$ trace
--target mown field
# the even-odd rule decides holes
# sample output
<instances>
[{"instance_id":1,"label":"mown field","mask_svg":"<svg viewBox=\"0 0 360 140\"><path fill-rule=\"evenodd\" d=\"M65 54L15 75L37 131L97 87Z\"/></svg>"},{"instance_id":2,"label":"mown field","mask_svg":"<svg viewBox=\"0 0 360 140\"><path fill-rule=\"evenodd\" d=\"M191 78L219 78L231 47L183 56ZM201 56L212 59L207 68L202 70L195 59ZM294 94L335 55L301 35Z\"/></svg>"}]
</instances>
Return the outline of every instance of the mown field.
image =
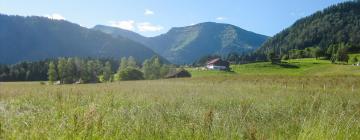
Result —
<instances>
[{"instance_id":1,"label":"mown field","mask_svg":"<svg viewBox=\"0 0 360 140\"><path fill-rule=\"evenodd\" d=\"M24 83L20 82L10 83L0 83L0 139L325 139L360 139L360 77L349 72L353 71L358 72L352 67L334 65L340 69L349 70L346 74L334 73L339 70L330 71L326 74L320 74L320 69L312 74L308 74L309 71L316 71L312 67L300 67L298 71L304 71L294 75L284 73L291 70L279 70L278 74L273 74L269 71L259 69L259 65L269 65L259 63L249 65L248 69L238 65L234 73L213 74L215 72L204 72L199 75L199 71L193 72L194 78L147 81L118 82L114 83L78 85L69 85L53 86L41 85L37 82ZM264 71L269 73L261 75L255 71ZM252 65L258 69L251 68Z\"/></svg>"}]
</instances>

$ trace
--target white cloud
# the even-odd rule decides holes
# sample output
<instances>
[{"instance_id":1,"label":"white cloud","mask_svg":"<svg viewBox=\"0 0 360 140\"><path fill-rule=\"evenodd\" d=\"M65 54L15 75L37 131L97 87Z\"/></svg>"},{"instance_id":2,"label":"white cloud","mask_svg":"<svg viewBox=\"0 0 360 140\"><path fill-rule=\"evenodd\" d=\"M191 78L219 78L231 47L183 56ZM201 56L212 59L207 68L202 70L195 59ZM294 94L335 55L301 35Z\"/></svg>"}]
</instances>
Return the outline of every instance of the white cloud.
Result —
<instances>
[{"instance_id":1,"label":"white cloud","mask_svg":"<svg viewBox=\"0 0 360 140\"><path fill-rule=\"evenodd\" d=\"M217 17L216 20L226 20L228 18L224 17Z\"/></svg>"},{"instance_id":2,"label":"white cloud","mask_svg":"<svg viewBox=\"0 0 360 140\"><path fill-rule=\"evenodd\" d=\"M144 15L154 15L155 14L154 11L147 9L145 9Z\"/></svg>"},{"instance_id":3,"label":"white cloud","mask_svg":"<svg viewBox=\"0 0 360 140\"><path fill-rule=\"evenodd\" d=\"M44 16L50 19L57 20L65 20L65 16L64 18L61 14L55 13L54 13L50 15L46 15Z\"/></svg>"},{"instance_id":4,"label":"white cloud","mask_svg":"<svg viewBox=\"0 0 360 140\"><path fill-rule=\"evenodd\" d=\"M148 22L141 22L143 23L139 23L138 22L137 27L140 32L153 32L160 31L164 29L162 26L158 25L154 25Z\"/></svg>"},{"instance_id":5,"label":"white cloud","mask_svg":"<svg viewBox=\"0 0 360 140\"><path fill-rule=\"evenodd\" d=\"M110 26L111 26L124 29L129 30L130 30L134 31L135 29L135 21L133 20L126 20L124 21L110 21Z\"/></svg>"},{"instance_id":6,"label":"white cloud","mask_svg":"<svg viewBox=\"0 0 360 140\"><path fill-rule=\"evenodd\" d=\"M133 31L146 32L155 32L160 31L164 29L165 28L159 25L155 25L149 22L137 22L133 20L124 20L122 21L109 21L109 24L110 26L124 29Z\"/></svg>"}]
</instances>

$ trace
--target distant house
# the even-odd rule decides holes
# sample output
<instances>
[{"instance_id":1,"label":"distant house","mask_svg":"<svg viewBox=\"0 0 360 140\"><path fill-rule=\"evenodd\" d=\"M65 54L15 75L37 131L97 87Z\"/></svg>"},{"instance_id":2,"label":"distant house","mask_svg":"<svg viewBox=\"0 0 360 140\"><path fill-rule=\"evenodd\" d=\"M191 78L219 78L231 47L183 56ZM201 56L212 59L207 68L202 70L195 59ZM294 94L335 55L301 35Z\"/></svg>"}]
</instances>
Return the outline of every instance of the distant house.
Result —
<instances>
[{"instance_id":1,"label":"distant house","mask_svg":"<svg viewBox=\"0 0 360 140\"><path fill-rule=\"evenodd\" d=\"M167 78L182 78L191 77L191 74L187 71L184 69L177 70L175 69L171 71L164 77Z\"/></svg>"},{"instance_id":2,"label":"distant house","mask_svg":"<svg viewBox=\"0 0 360 140\"><path fill-rule=\"evenodd\" d=\"M230 70L230 63L227 61L225 61L219 58L218 58L211 60L207 62L207 69L214 70Z\"/></svg>"}]
</instances>

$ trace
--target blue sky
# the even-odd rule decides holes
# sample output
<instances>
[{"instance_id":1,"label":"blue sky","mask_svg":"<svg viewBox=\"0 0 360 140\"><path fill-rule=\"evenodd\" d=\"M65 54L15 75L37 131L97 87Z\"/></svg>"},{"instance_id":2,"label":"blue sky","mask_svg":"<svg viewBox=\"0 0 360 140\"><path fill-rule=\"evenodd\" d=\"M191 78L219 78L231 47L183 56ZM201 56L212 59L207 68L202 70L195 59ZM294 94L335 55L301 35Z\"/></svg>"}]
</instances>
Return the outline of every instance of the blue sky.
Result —
<instances>
[{"instance_id":1,"label":"blue sky","mask_svg":"<svg viewBox=\"0 0 360 140\"><path fill-rule=\"evenodd\" d=\"M233 24L247 30L266 35L271 36L279 32L292 24L298 19L334 4L345 1L346 0L252 0L0 0L0 13L12 15L21 15L26 16L30 15L45 16L56 19L65 19L86 27L92 27L98 24L114 26L123 28L134 31L146 36L154 36L166 32L172 27L188 26L194 24L208 21Z\"/></svg>"}]
</instances>

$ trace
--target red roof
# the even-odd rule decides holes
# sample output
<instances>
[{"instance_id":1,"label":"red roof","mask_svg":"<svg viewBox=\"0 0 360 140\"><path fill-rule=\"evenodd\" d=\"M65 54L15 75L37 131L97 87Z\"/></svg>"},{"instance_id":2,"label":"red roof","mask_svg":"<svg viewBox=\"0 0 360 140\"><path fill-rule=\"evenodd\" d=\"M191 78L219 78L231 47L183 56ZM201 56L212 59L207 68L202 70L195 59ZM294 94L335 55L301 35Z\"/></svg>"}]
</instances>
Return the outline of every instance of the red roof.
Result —
<instances>
[{"instance_id":1,"label":"red roof","mask_svg":"<svg viewBox=\"0 0 360 140\"><path fill-rule=\"evenodd\" d=\"M209 65L213 64L221 60L220 58L216 58L216 59L211 60L206 63Z\"/></svg>"}]
</instances>

